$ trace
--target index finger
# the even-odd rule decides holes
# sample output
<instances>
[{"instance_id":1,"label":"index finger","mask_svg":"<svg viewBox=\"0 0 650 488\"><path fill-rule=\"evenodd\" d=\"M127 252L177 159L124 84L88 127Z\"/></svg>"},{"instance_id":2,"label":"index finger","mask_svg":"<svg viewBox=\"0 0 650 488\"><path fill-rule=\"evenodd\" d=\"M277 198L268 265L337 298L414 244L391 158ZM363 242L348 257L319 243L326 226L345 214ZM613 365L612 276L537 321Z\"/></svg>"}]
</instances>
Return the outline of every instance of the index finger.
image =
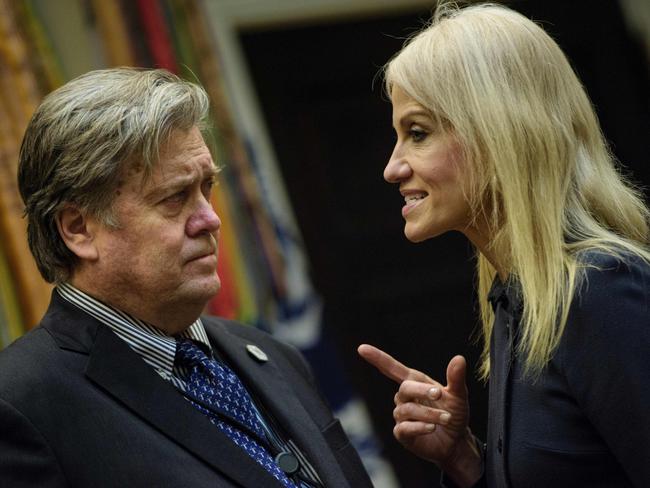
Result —
<instances>
[{"instance_id":1,"label":"index finger","mask_svg":"<svg viewBox=\"0 0 650 488\"><path fill-rule=\"evenodd\" d=\"M358 354L376 368L384 375L395 382L400 383L408 379L423 381L431 381L429 377L419 371L411 369L383 351L373 346L367 344L363 344L358 347Z\"/></svg>"}]
</instances>

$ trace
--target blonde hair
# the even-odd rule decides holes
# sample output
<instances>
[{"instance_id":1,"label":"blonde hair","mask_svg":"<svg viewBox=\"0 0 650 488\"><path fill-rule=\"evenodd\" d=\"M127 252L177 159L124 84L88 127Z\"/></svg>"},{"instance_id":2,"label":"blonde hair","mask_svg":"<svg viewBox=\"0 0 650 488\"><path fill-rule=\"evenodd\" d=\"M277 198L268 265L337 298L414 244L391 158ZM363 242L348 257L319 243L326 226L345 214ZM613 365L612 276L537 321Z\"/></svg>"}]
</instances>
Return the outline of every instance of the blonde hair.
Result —
<instances>
[{"instance_id":1,"label":"blonde hair","mask_svg":"<svg viewBox=\"0 0 650 488\"><path fill-rule=\"evenodd\" d=\"M559 46L535 23L502 5L482 4L461 9L447 2L437 9L429 26L407 42L405 46L385 67L385 85L389 94L396 85L430 111L442 130L452 132L463 148L466 164L467 196L474 218L487 222L491 254L498 257L497 268L506 270L519 281L523 307L518 354L523 356L527 373L539 373L550 359L565 329L569 308L580 281L584 265L580 261L580 250L600 249L621 257L628 252L650 261L648 246L650 214L639 191L617 171L588 97ZM483 343L481 377L489 376L489 344L494 316L486 297L497 272L494 266L479 252L477 268Z\"/></svg>"},{"instance_id":2,"label":"blonde hair","mask_svg":"<svg viewBox=\"0 0 650 488\"><path fill-rule=\"evenodd\" d=\"M42 276L49 282L63 283L71 274L78 260L59 236L55 217L66 204L74 204L83 212L100 218L107 225L116 225L112 212L112 204L123 173L128 169L138 169L149 175L159 156L159 150L169 139L174 130L187 130L195 126L204 130L209 108L207 93L200 86L183 80L165 70L128 68L116 68L89 72L69 82L46 96L31 118L24 136L19 156L18 181L28 223L28 242Z\"/></svg>"}]
</instances>

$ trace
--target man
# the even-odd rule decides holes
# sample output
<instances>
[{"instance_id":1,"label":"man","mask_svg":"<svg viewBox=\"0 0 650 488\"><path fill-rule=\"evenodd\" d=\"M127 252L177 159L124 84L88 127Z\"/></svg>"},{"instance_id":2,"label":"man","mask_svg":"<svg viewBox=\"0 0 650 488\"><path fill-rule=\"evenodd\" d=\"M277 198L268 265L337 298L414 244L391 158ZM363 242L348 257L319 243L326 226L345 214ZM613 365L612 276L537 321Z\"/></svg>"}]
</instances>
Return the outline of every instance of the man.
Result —
<instances>
[{"instance_id":1,"label":"man","mask_svg":"<svg viewBox=\"0 0 650 488\"><path fill-rule=\"evenodd\" d=\"M198 318L206 303L221 288L216 269L220 221L209 200L217 170L200 133L209 108L205 91L164 71L121 68L89 72L51 93L38 108L26 131L20 154L19 183L28 222L28 241L43 277L56 285L49 308L40 325L0 353L0 486L159 487L368 487L372 485L349 441L315 387L313 377L300 354L256 329L216 318Z\"/></svg>"}]
</instances>

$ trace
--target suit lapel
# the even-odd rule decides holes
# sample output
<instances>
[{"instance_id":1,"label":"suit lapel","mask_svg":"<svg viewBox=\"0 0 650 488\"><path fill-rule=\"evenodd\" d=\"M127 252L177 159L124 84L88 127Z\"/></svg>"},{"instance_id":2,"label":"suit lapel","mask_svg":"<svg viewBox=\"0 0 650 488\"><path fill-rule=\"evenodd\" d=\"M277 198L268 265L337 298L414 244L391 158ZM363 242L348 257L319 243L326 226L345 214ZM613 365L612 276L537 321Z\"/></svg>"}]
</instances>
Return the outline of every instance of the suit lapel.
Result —
<instances>
[{"instance_id":1,"label":"suit lapel","mask_svg":"<svg viewBox=\"0 0 650 488\"><path fill-rule=\"evenodd\" d=\"M252 358L245 348L250 344L257 345L228 331L220 323L216 326L206 329L211 341L241 378L249 389L259 400L265 410L269 412L281 427L296 443L305 454L318 473L325 485L340 487L349 485L320 429L306 410L272 356L265 362L260 362Z\"/></svg>"},{"instance_id":2,"label":"suit lapel","mask_svg":"<svg viewBox=\"0 0 650 488\"><path fill-rule=\"evenodd\" d=\"M59 308L56 318L45 320L43 325L50 330L61 347L87 353L89 357L85 374L93 382L149 424L235 482L246 487L263 487L281 486L270 474L227 437L201 413L185 400L173 386L162 378L107 327L67 303L61 303L60 298L53 301L54 308ZM60 313L62 307L71 313Z\"/></svg>"}]
</instances>

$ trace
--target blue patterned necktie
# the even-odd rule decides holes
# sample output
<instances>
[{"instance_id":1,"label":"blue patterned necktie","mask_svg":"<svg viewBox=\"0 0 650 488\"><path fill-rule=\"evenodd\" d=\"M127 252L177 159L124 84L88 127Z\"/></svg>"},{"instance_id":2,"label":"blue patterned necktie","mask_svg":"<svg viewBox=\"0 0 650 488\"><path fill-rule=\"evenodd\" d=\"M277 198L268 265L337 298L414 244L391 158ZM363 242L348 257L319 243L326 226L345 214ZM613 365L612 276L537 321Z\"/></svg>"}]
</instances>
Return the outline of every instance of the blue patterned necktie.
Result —
<instances>
[{"instance_id":1,"label":"blue patterned necktie","mask_svg":"<svg viewBox=\"0 0 650 488\"><path fill-rule=\"evenodd\" d=\"M188 369L185 393L195 407L210 418L212 422L238 446L263 467L286 488L298 488L280 468L264 445L266 441L264 429L254 408L249 394L235 373L224 364L209 357L190 339L181 339L177 341L176 356L176 363Z\"/></svg>"}]
</instances>

